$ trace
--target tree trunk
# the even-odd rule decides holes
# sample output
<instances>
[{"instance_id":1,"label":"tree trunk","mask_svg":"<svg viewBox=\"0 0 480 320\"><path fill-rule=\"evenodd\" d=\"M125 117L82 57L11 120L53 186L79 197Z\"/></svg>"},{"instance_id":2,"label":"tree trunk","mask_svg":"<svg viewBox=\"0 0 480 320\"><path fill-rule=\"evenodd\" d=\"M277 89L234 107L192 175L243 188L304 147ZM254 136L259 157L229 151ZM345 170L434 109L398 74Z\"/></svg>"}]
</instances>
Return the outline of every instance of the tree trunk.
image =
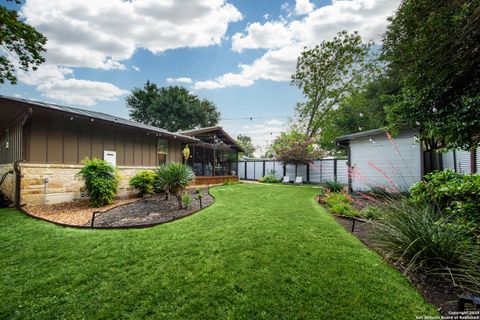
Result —
<instances>
[{"instance_id":1,"label":"tree trunk","mask_svg":"<svg viewBox=\"0 0 480 320\"><path fill-rule=\"evenodd\" d=\"M182 200L182 193L180 192L176 192L175 195L177 199L179 207L179 210L182 210L183 209Z\"/></svg>"}]
</instances>

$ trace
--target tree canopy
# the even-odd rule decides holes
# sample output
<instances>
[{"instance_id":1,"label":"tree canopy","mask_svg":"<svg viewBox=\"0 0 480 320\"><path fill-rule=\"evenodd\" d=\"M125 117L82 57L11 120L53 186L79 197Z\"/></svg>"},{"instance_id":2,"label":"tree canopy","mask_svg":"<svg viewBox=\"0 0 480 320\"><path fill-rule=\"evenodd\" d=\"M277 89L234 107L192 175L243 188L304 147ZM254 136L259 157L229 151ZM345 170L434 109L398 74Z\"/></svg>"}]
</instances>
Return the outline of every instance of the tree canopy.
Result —
<instances>
[{"instance_id":1,"label":"tree canopy","mask_svg":"<svg viewBox=\"0 0 480 320\"><path fill-rule=\"evenodd\" d=\"M469 149L480 143L480 0L403 0L395 15L391 19L383 40L382 57L387 64L389 73L399 77L403 89L394 97L394 101L386 109L388 122L393 130L406 126L420 128L420 136L430 148L458 148Z\"/></svg>"},{"instance_id":2,"label":"tree canopy","mask_svg":"<svg viewBox=\"0 0 480 320\"><path fill-rule=\"evenodd\" d=\"M367 84L363 87L352 92L339 102L338 108L331 110L325 118L320 132L318 136L319 143L322 149L333 155L338 149L335 144L336 137L356 132L386 127L386 119L384 109L385 104L390 103L391 96L399 91L400 87L398 83L395 79L382 75Z\"/></svg>"},{"instance_id":3,"label":"tree canopy","mask_svg":"<svg viewBox=\"0 0 480 320\"><path fill-rule=\"evenodd\" d=\"M206 99L201 99L197 96L190 93L186 88L178 86L159 87L155 84L147 81L143 88L134 88L131 93L126 99L126 104L130 111L130 117L136 121L155 126L174 132L180 130L188 130L203 127L214 126L219 122L220 114L217 110L214 103Z\"/></svg>"},{"instance_id":4,"label":"tree canopy","mask_svg":"<svg viewBox=\"0 0 480 320\"><path fill-rule=\"evenodd\" d=\"M329 113L350 93L361 87L365 82L375 75L377 67L375 56L371 49L373 43L363 43L358 31L351 34L342 30L332 41L325 41L311 49L304 49L297 61L296 71L292 76L292 84L297 86L302 92L307 101L297 104L296 111L305 129L306 134L311 138L318 134L324 125Z\"/></svg>"},{"instance_id":5,"label":"tree canopy","mask_svg":"<svg viewBox=\"0 0 480 320\"><path fill-rule=\"evenodd\" d=\"M240 155L240 156L244 155L248 157L253 157L256 149L253 144L250 136L242 135L241 134L237 136L237 142L244 150L244 152L238 155Z\"/></svg>"},{"instance_id":6,"label":"tree canopy","mask_svg":"<svg viewBox=\"0 0 480 320\"><path fill-rule=\"evenodd\" d=\"M47 41L46 37L32 27L19 20L18 12L8 9L4 6L0 5L0 45L4 51L0 57L0 83L4 84L6 80L12 84L16 84L17 80L15 72L16 67L27 72L29 69L36 70L39 65L45 61L41 53L46 51L45 46ZM21 1L15 0L18 5ZM12 0L6 1L12 2Z\"/></svg>"},{"instance_id":7,"label":"tree canopy","mask_svg":"<svg viewBox=\"0 0 480 320\"><path fill-rule=\"evenodd\" d=\"M293 129L287 132L282 132L274 141L272 145L272 149L276 156L276 160L280 161L286 164L305 164L319 158L324 154L318 147L314 141L306 134L297 130Z\"/></svg>"}]
</instances>

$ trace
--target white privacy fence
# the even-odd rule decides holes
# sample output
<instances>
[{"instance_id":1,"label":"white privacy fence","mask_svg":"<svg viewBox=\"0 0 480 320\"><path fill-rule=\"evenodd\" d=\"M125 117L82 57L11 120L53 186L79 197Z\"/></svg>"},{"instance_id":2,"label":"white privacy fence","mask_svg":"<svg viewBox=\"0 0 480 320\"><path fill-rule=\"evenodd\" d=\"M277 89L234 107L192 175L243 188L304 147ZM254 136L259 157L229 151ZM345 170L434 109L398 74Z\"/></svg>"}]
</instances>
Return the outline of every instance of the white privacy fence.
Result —
<instances>
[{"instance_id":1,"label":"white privacy fence","mask_svg":"<svg viewBox=\"0 0 480 320\"><path fill-rule=\"evenodd\" d=\"M285 165L281 162L272 160L258 160L238 161L238 173L241 180L256 180L268 174L273 173L278 180L283 179L284 176L288 176L292 182L297 177L301 176L303 181L313 183L323 183L329 181L337 181L346 184L348 183L348 172L347 159L320 159L312 162L313 163L298 165Z\"/></svg>"}]
</instances>

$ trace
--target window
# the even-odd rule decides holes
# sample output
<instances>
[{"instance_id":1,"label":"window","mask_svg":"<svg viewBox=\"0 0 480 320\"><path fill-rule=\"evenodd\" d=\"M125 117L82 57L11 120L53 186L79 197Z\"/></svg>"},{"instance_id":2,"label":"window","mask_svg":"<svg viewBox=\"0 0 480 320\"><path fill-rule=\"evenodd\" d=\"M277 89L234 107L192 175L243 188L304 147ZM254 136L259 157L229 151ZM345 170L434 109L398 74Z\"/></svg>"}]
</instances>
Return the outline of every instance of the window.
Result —
<instances>
[{"instance_id":1,"label":"window","mask_svg":"<svg viewBox=\"0 0 480 320\"><path fill-rule=\"evenodd\" d=\"M168 141L164 139L157 139L157 165L166 164L167 160Z\"/></svg>"}]
</instances>

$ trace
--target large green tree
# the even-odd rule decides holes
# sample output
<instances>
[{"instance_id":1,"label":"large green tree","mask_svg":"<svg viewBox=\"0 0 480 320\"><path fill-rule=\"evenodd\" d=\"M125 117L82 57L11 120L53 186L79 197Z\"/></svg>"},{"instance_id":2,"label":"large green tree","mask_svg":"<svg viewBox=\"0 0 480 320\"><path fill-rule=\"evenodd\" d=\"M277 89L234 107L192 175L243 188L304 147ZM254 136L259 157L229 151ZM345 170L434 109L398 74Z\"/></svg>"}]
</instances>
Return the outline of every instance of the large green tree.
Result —
<instances>
[{"instance_id":1,"label":"large green tree","mask_svg":"<svg viewBox=\"0 0 480 320\"><path fill-rule=\"evenodd\" d=\"M329 113L347 96L353 91L359 88L372 77L377 69L375 55L371 49L373 43L363 43L358 32L350 33L342 30L332 41L325 41L311 49L305 49L297 60L296 72L292 76L292 84L298 86L305 98L305 102L298 103L296 109L299 119L305 128L306 134L311 138L320 132Z\"/></svg>"},{"instance_id":2,"label":"large green tree","mask_svg":"<svg viewBox=\"0 0 480 320\"><path fill-rule=\"evenodd\" d=\"M170 131L187 130L202 127L212 126L218 124L220 118L220 114L217 110L213 102L205 99L202 100L195 95L191 94L187 89L177 86L159 87L155 84L147 81L143 88L134 88L131 93L126 99L126 104L130 111L130 117L135 120L143 123L163 128Z\"/></svg>"},{"instance_id":3,"label":"large green tree","mask_svg":"<svg viewBox=\"0 0 480 320\"><path fill-rule=\"evenodd\" d=\"M322 148L332 154L336 153L338 150L335 144L336 137L356 132L380 128L386 126L386 118L384 110L384 106L390 103L393 95L399 92L400 86L396 79L382 75L367 84L363 87L352 92L341 101L336 109L330 111L324 119L321 131L318 135L319 142Z\"/></svg>"},{"instance_id":4,"label":"large green tree","mask_svg":"<svg viewBox=\"0 0 480 320\"><path fill-rule=\"evenodd\" d=\"M239 156L245 155L245 156L249 157L253 157L256 149L252 142L251 137L245 135L241 135L241 134L237 136L237 142L244 150L244 152L239 154Z\"/></svg>"},{"instance_id":5,"label":"large green tree","mask_svg":"<svg viewBox=\"0 0 480 320\"><path fill-rule=\"evenodd\" d=\"M21 21L19 15L15 10L11 10L0 4L0 44L2 51L0 58L0 83L4 84L6 80L15 85L17 81L15 71L16 66L22 70L27 71L31 69L36 70L39 65L45 61L41 53L46 51L45 46L47 39L39 32L30 26ZM15 3L20 4L20 0L15 0ZM13 2L12 0L8 0L5 2Z\"/></svg>"},{"instance_id":6,"label":"large green tree","mask_svg":"<svg viewBox=\"0 0 480 320\"><path fill-rule=\"evenodd\" d=\"M480 143L480 0L403 0L391 21L384 36L382 55L388 66L388 71L400 77L402 88L401 92L395 96L395 101L387 107L387 118L391 128L396 129L406 126L420 128L420 135L430 148L458 148L469 149Z\"/></svg>"}]
</instances>

